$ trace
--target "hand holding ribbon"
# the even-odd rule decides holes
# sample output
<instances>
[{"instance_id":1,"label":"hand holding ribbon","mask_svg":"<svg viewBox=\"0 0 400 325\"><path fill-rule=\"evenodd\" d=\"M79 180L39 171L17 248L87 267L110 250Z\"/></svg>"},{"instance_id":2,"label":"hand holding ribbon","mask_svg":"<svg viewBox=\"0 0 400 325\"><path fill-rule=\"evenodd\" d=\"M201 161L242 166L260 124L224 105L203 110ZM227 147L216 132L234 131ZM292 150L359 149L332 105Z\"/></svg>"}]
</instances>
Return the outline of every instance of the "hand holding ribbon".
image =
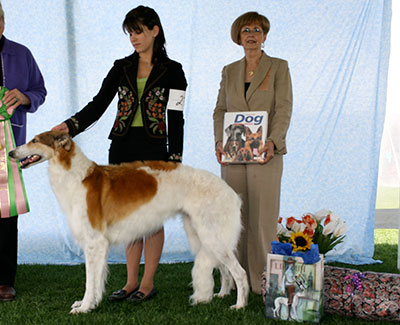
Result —
<instances>
[{"instance_id":1,"label":"hand holding ribbon","mask_svg":"<svg viewBox=\"0 0 400 325\"><path fill-rule=\"evenodd\" d=\"M2 98L2 107L1 111L3 111L3 105L5 105L7 114L11 116L17 107L21 105L29 105L30 103L30 99L16 88L9 90L5 87L1 87L0 94L0 98ZM4 114L0 112L0 114L4 116L6 120L7 119L8 119Z\"/></svg>"}]
</instances>

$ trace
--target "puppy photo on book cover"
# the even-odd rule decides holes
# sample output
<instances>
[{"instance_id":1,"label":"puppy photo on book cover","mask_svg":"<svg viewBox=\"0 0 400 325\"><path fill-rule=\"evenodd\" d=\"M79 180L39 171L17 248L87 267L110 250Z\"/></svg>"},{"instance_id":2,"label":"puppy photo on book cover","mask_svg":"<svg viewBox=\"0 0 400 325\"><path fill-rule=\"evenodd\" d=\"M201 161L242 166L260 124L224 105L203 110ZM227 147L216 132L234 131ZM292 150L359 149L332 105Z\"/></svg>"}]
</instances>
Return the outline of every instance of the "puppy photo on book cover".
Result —
<instances>
[{"instance_id":1,"label":"puppy photo on book cover","mask_svg":"<svg viewBox=\"0 0 400 325\"><path fill-rule=\"evenodd\" d=\"M264 154L260 154L265 142L267 134L267 125L268 115L266 111L253 111L251 112L226 112L224 116L223 148L226 154L222 157L222 161L228 163L236 164L251 163L256 163L264 159Z\"/></svg>"}]
</instances>

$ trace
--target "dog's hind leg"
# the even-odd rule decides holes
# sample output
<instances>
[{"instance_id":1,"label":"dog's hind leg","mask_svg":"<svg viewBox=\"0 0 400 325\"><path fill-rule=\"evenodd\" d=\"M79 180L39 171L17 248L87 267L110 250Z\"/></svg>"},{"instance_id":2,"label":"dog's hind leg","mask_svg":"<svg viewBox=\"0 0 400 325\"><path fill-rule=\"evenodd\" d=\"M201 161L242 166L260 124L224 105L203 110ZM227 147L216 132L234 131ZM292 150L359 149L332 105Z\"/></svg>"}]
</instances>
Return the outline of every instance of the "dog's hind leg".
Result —
<instances>
[{"instance_id":1,"label":"dog's hind leg","mask_svg":"<svg viewBox=\"0 0 400 325\"><path fill-rule=\"evenodd\" d=\"M231 309L239 309L245 307L247 304L247 300L249 292L249 287L246 273L239 263L234 253L229 251L222 254L221 255L218 251L214 251L214 252L221 263L224 264L231 274L235 282L237 290L237 300L235 305L231 306Z\"/></svg>"},{"instance_id":2,"label":"dog's hind leg","mask_svg":"<svg viewBox=\"0 0 400 325\"><path fill-rule=\"evenodd\" d=\"M193 254L197 256L198 251L200 250L201 244L200 240L196 232L193 227L191 222L188 216L185 215L183 218L183 223L187 238Z\"/></svg>"},{"instance_id":3,"label":"dog's hind leg","mask_svg":"<svg viewBox=\"0 0 400 325\"><path fill-rule=\"evenodd\" d=\"M202 250L201 242L195 230L189 217L185 216L183 219L185 231L192 251L195 256L195 262L192 271L192 283L194 291L193 295L190 298L190 302L193 304L208 302L212 299L214 285L213 270L216 265L217 261L212 258L210 260L210 255L206 251Z\"/></svg>"},{"instance_id":4,"label":"dog's hind leg","mask_svg":"<svg viewBox=\"0 0 400 325\"><path fill-rule=\"evenodd\" d=\"M88 312L94 308L100 303L103 294L107 272L107 263L108 249L109 245L107 240L103 237L98 236L98 237L89 241L84 248L86 277L86 284L85 293L82 301L76 301L71 307L71 313L84 313Z\"/></svg>"},{"instance_id":5,"label":"dog's hind leg","mask_svg":"<svg viewBox=\"0 0 400 325\"><path fill-rule=\"evenodd\" d=\"M196 255L194 265L192 271L192 277L193 281L192 283L194 291L190 298L191 304L206 303L211 301L213 296L214 281L213 274L213 270L217 263L217 262L210 253L208 253L202 246Z\"/></svg>"},{"instance_id":6,"label":"dog's hind leg","mask_svg":"<svg viewBox=\"0 0 400 325\"><path fill-rule=\"evenodd\" d=\"M220 272L221 278L221 287L220 292L214 295L218 297L221 298L227 295L229 295L231 290L233 286L233 279L228 269L223 265L221 265L218 267Z\"/></svg>"}]
</instances>

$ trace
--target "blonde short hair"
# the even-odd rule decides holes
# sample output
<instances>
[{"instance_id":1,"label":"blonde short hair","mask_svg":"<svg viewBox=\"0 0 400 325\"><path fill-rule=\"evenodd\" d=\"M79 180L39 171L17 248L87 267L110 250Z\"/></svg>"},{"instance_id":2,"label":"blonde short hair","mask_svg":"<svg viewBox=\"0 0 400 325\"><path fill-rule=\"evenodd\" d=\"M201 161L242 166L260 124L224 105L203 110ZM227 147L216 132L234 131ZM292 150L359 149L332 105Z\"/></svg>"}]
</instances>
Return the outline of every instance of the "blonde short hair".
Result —
<instances>
[{"instance_id":1,"label":"blonde short hair","mask_svg":"<svg viewBox=\"0 0 400 325\"><path fill-rule=\"evenodd\" d=\"M270 28L270 23L268 19L264 16L258 13L259 12L248 12L238 17L233 23L231 27L231 37L234 43L240 45L240 33L243 26L248 25L254 23L259 23L265 35L269 32Z\"/></svg>"}]
</instances>

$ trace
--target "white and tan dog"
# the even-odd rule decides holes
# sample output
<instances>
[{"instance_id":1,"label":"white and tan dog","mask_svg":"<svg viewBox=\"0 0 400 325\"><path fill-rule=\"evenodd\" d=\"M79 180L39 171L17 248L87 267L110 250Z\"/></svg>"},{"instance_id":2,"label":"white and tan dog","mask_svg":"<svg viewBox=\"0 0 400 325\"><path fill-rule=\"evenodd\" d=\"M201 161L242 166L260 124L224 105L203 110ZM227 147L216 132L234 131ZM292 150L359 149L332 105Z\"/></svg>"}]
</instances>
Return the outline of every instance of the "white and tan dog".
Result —
<instances>
[{"instance_id":1,"label":"white and tan dog","mask_svg":"<svg viewBox=\"0 0 400 325\"><path fill-rule=\"evenodd\" d=\"M136 162L117 165L100 166L87 158L68 135L54 130L37 135L28 143L10 152L10 157L20 160L22 169L49 159L49 175L52 188L62 208L66 214L71 232L84 251L86 272L86 290L82 301L77 301L72 305L71 313L89 312L99 304L103 295L107 273L107 258L110 244L127 244L159 230L167 219L181 212L188 240L195 256L192 276L194 292L190 298L192 304L208 302L212 300L214 283L212 273L214 268L219 268L221 275L221 289L216 296L222 297L229 294L233 285L232 276L237 288L237 302L230 308L238 309L246 306L249 289L246 273L238 262L235 253L241 229L240 216L241 201L237 194L220 178L209 172L170 162Z\"/></svg>"}]
</instances>

